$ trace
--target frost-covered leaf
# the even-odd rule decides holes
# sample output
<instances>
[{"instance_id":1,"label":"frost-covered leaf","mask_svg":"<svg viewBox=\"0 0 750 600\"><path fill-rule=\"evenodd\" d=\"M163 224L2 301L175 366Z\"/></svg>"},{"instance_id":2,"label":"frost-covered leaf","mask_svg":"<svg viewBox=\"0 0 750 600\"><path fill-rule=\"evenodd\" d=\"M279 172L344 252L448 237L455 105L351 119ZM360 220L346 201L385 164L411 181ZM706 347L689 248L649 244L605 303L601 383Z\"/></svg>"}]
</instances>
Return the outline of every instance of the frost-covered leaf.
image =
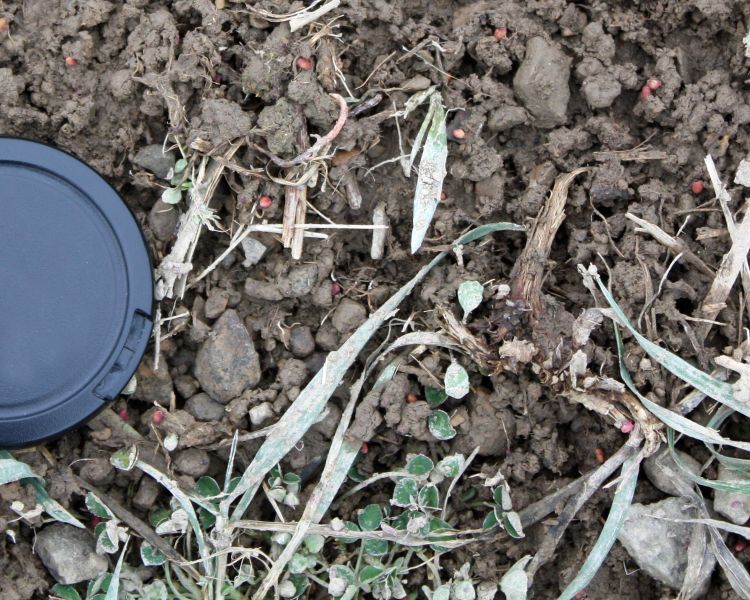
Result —
<instances>
[{"instance_id":1,"label":"frost-covered leaf","mask_svg":"<svg viewBox=\"0 0 750 600\"><path fill-rule=\"evenodd\" d=\"M329 575L328 592L332 597L340 597L344 595L347 589L355 583L356 579L355 573L347 565L334 565L327 570Z\"/></svg>"},{"instance_id":2,"label":"frost-covered leaf","mask_svg":"<svg viewBox=\"0 0 750 600\"><path fill-rule=\"evenodd\" d=\"M436 408L442 404L446 400L448 396L444 389L428 387L425 390L425 399L428 404L431 408Z\"/></svg>"},{"instance_id":3,"label":"frost-covered leaf","mask_svg":"<svg viewBox=\"0 0 750 600\"><path fill-rule=\"evenodd\" d=\"M426 475L430 473L434 467L433 461L429 457L419 454L410 458L407 464L406 469L411 475L420 476Z\"/></svg>"},{"instance_id":4,"label":"frost-covered leaf","mask_svg":"<svg viewBox=\"0 0 750 600\"><path fill-rule=\"evenodd\" d=\"M503 526L510 536L515 539L519 539L524 537L524 533L519 515L515 512L511 511L503 514Z\"/></svg>"},{"instance_id":5,"label":"frost-covered leaf","mask_svg":"<svg viewBox=\"0 0 750 600\"><path fill-rule=\"evenodd\" d=\"M365 583L370 582L376 579L381 576L384 572L384 568L378 566L372 565L367 565L360 571L359 576L360 582Z\"/></svg>"},{"instance_id":6,"label":"frost-covered leaf","mask_svg":"<svg viewBox=\"0 0 750 600\"><path fill-rule=\"evenodd\" d=\"M474 310L482 303L484 289L481 283L477 281L465 281L459 285L457 294L459 303L464 312L463 319L465 321L473 310Z\"/></svg>"},{"instance_id":7,"label":"frost-covered leaf","mask_svg":"<svg viewBox=\"0 0 750 600\"><path fill-rule=\"evenodd\" d=\"M500 582L500 588L505 596L506 600L526 600L528 587L528 578L524 570L526 566L532 557L530 556L524 556L509 569L502 578Z\"/></svg>"},{"instance_id":8,"label":"frost-covered leaf","mask_svg":"<svg viewBox=\"0 0 750 600\"><path fill-rule=\"evenodd\" d=\"M74 587L71 585L63 585L58 583L53 586L51 590L52 598L58 598L62 600L81 600L81 597Z\"/></svg>"},{"instance_id":9,"label":"frost-covered leaf","mask_svg":"<svg viewBox=\"0 0 750 600\"><path fill-rule=\"evenodd\" d=\"M146 566L158 566L164 564L166 557L157 549L149 543L143 540L140 547L140 552L142 563Z\"/></svg>"},{"instance_id":10,"label":"frost-covered leaf","mask_svg":"<svg viewBox=\"0 0 750 600\"><path fill-rule=\"evenodd\" d=\"M131 447L120 450L113 454L109 462L116 468L122 470L129 471L134 467L138 457L138 452L136 446L131 446Z\"/></svg>"},{"instance_id":11,"label":"frost-covered leaf","mask_svg":"<svg viewBox=\"0 0 750 600\"><path fill-rule=\"evenodd\" d=\"M166 586L162 580L156 580L143 587L143 600L168 600L168 592Z\"/></svg>"},{"instance_id":12,"label":"frost-covered leaf","mask_svg":"<svg viewBox=\"0 0 750 600\"><path fill-rule=\"evenodd\" d=\"M458 580L453 582L452 587L452 597L456 600L474 600L476 597L476 593L471 581L465 580Z\"/></svg>"},{"instance_id":13,"label":"frost-covered leaf","mask_svg":"<svg viewBox=\"0 0 750 600\"><path fill-rule=\"evenodd\" d=\"M219 485L213 477L203 476L196 482L196 491L205 498L210 498L218 496L221 492Z\"/></svg>"},{"instance_id":14,"label":"frost-covered leaf","mask_svg":"<svg viewBox=\"0 0 750 600\"><path fill-rule=\"evenodd\" d=\"M166 188L161 195L161 199L164 203L172 205L178 204L182 198L182 193L181 189L177 188Z\"/></svg>"},{"instance_id":15,"label":"frost-covered leaf","mask_svg":"<svg viewBox=\"0 0 750 600\"><path fill-rule=\"evenodd\" d=\"M428 418L428 427L431 434L438 440L448 440L456 436L456 431L450 423L450 417L445 411L437 410L432 413Z\"/></svg>"},{"instance_id":16,"label":"frost-covered leaf","mask_svg":"<svg viewBox=\"0 0 750 600\"><path fill-rule=\"evenodd\" d=\"M431 98L430 112L431 116L431 121L421 158L419 169L419 174L414 197L413 224L411 240L411 254L416 253L419 249L432 221L436 209L440 199L443 183L446 173L447 149L447 136L445 120L445 112L440 94L434 93Z\"/></svg>"},{"instance_id":17,"label":"frost-covered leaf","mask_svg":"<svg viewBox=\"0 0 750 600\"><path fill-rule=\"evenodd\" d=\"M469 391L469 376L465 369L458 363L452 362L447 369L444 377L445 391L448 396L458 399L463 398Z\"/></svg>"},{"instance_id":18,"label":"frost-covered leaf","mask_svg":"<svg viewBox=\"0 0 750 600\"><path fill-rule=\"evenodd\" d=\"M419 490L418 499L419 504L422 509L430 509L435 510L439 508L439 495L438 488L434 485L428 485Z\"/></svg>"},{"instance_id":19,"label":"frost-covered leaf","mask_svg":"<svg viewBox=\"0 0 750 600\"><path fill-rule=\"evenodd\" d=\"M314 554L318 554L322 549L325 543L325 539L322 535L316 534L308 534L303 540L304 545L310 553Z\"/></svg>"},{"instance_id":20,"label":"frost-covered leaf","mask_svg":"<svg viewBox=\"0 0 750 600\"><path fill-rule=\"evenodd\" d=\"M7 455L9 457L0 459L0 485L3 485L23 479L28 478L35 478L40 479L39 476L34 473L29 466Z\"/></svg>"},{"instance_id":21,"label":"frost-covered leaf","mask_svg":"<svg viewBox=\"0 0 750 600\"><path fill-rule=\"evenodd\" d=\"M94 515L103 519L115 519L114 515L94 493L88 492L85 499L85 503L88 510Z\"/></svg>"},{"instance_id":22,"label":"frost-covered leaf","mask_svg":"<svg viewBox=\"0 0 750 600\"><path fill-rule=\"evenodd\" d=\"M451 455L444 458L438 463L436 470L444 476L450 478L458 476L465 463L465 457L461 454L454 454L456 455Z\"/></svg>"},{"instance_id":23,"label":"frost-covered leaf","mask_svg":"<svg viewBox=\"0 0 750 600\"><path fill-rule=\"evenodd\" d=\"M379 557L387 555L389 551L389 544L386 540L374 539L368 539L363 541L363 549L365 554L372 556Z\"/></svg>"},{"instance_id":24,"label":"frost-covered leaf","mask_svg":"<svg viewBox=\"0 0 750 600\"><path fill-rule=\"evenodd\" d=\"M403 478L397 482L396 486L395 486L391 502L394 506L405 507L415 504L417 499L417 483L415 479L411 478Z\"/></svg>"},{"instance_id":25,"label":"frost-covered leaf","mask_svg":"<svg viewBox=\"0 0 750 600\"><path fill-rule=\"evenodd\" d=\"M119 536L117 530L117 524L113 521L106 521L98 524L95 528L96 550L97 554L113 554L118 550L119 542Z\"/></svg>"},{"instance_id":26,"label":"frost-covered leaf","mask_svg":"<svg viewBox=\"0 0 750 600\"><path fill-rule=\"evenodd\" d=\"M379 505L375 504L370 504L358 513L358 523L360 528L364 531L374 531L379 528L383 517L382 511Z\"/></svg>"}]
</instances>

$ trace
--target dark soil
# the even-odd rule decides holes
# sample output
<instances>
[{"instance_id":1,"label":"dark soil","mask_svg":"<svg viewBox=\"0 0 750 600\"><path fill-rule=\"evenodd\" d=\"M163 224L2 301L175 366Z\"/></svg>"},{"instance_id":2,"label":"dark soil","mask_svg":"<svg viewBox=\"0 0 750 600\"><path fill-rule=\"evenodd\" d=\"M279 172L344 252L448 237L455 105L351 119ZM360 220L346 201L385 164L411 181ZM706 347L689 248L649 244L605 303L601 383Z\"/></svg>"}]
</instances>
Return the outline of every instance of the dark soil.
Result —
<instances>
[{"instance_id":1,"label":"dark soil","mask_svg":"<svg viewBox=\"0 0 750 600\"><path fill-rule=\"evenodd\" d=\"M205 153L222 154L230 141L247 138L233 161L247 169L267 166L256 145L289 159L302 150L296 136L303 122L312 135L329 131L339 112L330 92L349 96L334 68L334 60L353 94L364 100L383 93L381 104L346 121L326 183L311 190L311 202L337 223L370 223L375 206L383 201L392 227L383 260L370 260L370 233L338 231L327 240L307 240L301 261L295 261L270 233L256 238L268 247L261 261L251 265L239 247L177 304L163 304L164 313L192 315L164 326L159 371L152 370L153 354L141 366L136 397L116 400L115 409L128 408L128 421L148 437L153 402L173 410L166 422L183 433L180 446L197 448L171 463L186 486L203 473L222 473L226 452L196 450L229 437L234 428L254 430L278 417L348 332L468 226L500 221L532 225L558 174L588 166L570 187L565 220L554 241L545 274L546 307L555 302L557 331L547 333L553 348L571 333L572 321L594 302L582 284L577 264L610 265L612 290L634 321L657 288L673 256L624 217L628 211L680 237L708 265L715 268L730 245L721 213L710 192L693 193L691 183L707 179L702 160L709 152L728 181L749 149L750 95L742 40L750 14L748 3L729 0L651 0L571 3L564 0L431 1L346 0L311 29L291 34L287 25L269 23L235 1L218 11L213 1L0 0L0 15L9 27L0 36L0 133L53 143L89 162L115 185L141 222L157 265L170 249L178 214L158 202L164 183L137 153L173 135ZM556 394L528 368L515 373L472 377L472 395L449 406L460 434L451 442L431 442L420 403L404 403L408 393L421 395L428 380L413 373L397 377L372 411L368 453L358 467L366 475L402 465L407 452L443 455L482 448L469 473L503 471L520 509L597 466L597 447L610 456L627 438L609 422ZM373 167L400 154L398 133L389 111L427 84L439 86L449 112L448 130L463 129L466 138L450 142L445 193L422 251L412 258L409 247L415 177L405 179L396 161ZM46 478L52 495L68 507L81 508L81 489L66 475L67 467L142 513L167 501L110 472L102 459L123 443L116 432L85 426L40 451L18 454ZM685 332L712 280L682 260L671 270L640 326L651 339L700 364L741 340L744 316L733 303L697 351ZM498 234L464 253L462 266L451 260L436 268L399 313L427 331L441 326L434 305L454 306L457 286L467 279L506 284L526 239L521 234ZM231 384L216 397L187 400L201 392L195 360L215 321L231 309L232 328L244 324L252 337L261 373L245 373L239 398ZM20 485L0 487L0 530L16 532L0 541L0 597L4 600L45 597L51 581L32 551L32 530L13 523L9 503L28 494ZM570 527L554 560L536 575L535 598L555 598L577 571L601 529L612 495L599 491ZM282 218L283 190L277 183L236 170L223 179L212 202L226 231L248 221L253 203L264 193L274 200L261 216L277 224ZM640 572L617 544L588 591L588 598L663 598L671 593ZM469 560L475 581L497 580L512 562L536 549L541 528L531 528L525 541L484 544L450 554L441 561L449 574ZM286 460L288 469L312 469L324 455L347 391L343 385L328 416ZM650 365L637 345L628 343L627 361L639 386L667 406L684 390L666 373ZM617 378L615 347L608 326L597 329L584 347L592 369ZM489 302L473 316L468 327L495 345L508 336L508 315ZM218 231L204 234L193 260L197 274L225 250L230 236ZM476 506L456 502L452 508L460 528L478 527L484 514ZM344 519L360 505L387 498L376 487L333 508ZM358 183L363 200L359 210L350 209L340 181L349 172ZM646 143L664 154L658 159L632 161L618 153ZM407 153L425 112L422 108L400 125ZM723 573L716 570L709 598L733 598ZM533 44L544 62L536 74L519 70ZM286 13L302 5L283 0L259 3L273 13ZM662 498L644 478L635 496L638 502ZM447 364L437 353L423 360L438 375ZM311 38L332 16L340 16L321 40ZM662 84L645 99L640 90L651 77ZM477 481L465 478L453 495L457 498ZM309 56L315 68L301 70L294 61ZM258 444L251 441L240 452L246 462Z\"/></svg>"}]
</instances>

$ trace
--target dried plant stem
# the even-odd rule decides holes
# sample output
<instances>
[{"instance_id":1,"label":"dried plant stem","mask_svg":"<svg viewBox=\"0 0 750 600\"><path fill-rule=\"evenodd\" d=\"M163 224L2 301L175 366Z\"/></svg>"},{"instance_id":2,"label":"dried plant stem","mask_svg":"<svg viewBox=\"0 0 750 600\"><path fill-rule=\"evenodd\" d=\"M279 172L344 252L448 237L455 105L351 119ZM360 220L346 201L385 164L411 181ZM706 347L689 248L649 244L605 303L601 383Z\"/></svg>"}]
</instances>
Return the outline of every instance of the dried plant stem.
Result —
<instances>
[{"instance_id":1,"label":"dried plant stem","mask_svg":"<svg viewBox=\"0 0 750 600\"><path fill-rule=\"evenodd\" d=\"M547 261L555 235L565 218L564 210L569 188L574 179L580 174L588 170L585 168L579 168L567 174L561 175L556 180L551 195L541 210L530 233L525 247L518 259L511 275L511 299L521 301L531 308L533 315L539 315L543 310L541 296L544 272L547 267Z\"/></svg>"}]
</instances>

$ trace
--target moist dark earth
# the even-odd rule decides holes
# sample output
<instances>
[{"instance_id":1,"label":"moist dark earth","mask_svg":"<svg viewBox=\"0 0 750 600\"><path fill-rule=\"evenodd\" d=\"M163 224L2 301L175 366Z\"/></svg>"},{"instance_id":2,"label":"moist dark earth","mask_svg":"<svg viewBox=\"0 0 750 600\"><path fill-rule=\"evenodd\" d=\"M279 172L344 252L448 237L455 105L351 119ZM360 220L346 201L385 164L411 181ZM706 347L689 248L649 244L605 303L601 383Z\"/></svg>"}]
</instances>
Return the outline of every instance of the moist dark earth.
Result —
<instances>
[{"instance_id":1,"label":"moist dark earth","mask_svg":"<svg viewBox=\"0 0 750 600\"><path fill-rule=\"evenodd\" d=\"M180 445L167 466L188 487L201 475L223 473L227 449L204 449L229 438L236 427L247 432L273 423L346 336L435 255L469 227L503 220L531 227L558 175L586 166L570 187L562 223L545 266L543 291L563 311L552 346L562 340L574 318L594 303L576 267L595 263L634 322L660 288L638 325L651 339L700 366L741 341L746 324L736 293L703 344L695 346L686 331L713 278L683 260L666 270L674 256L625 217L629 212L678 237L713 270L731 243L702 161L710 153L738 203L743 191L730 183L749 146L750 94L744 45L750 4L725 0L574 2L547 0L477 2L348 0L301 31L267 20L241 2L127 0L0 0L0 133L48 142L75 154L99 170L122 195L142 226L156 266L169 251L186 201L171 207L159 199L182 142L186 154L222 156L235 141L240 146L211 200L219 222L203 234L192 260L196 276L226 250L233 232L252 218L281 223L284 193L275 168L258 147L290 159L302 150L297 133L304 122L310 135L327 133L339 114L332 92L366 102L380 93L380 103L349 118L333 146L335 154L309 195L310 204L338 224L367 224L381 202L391 226L382 260L371 259L369 231L328 231L328 239L306 239L301 259L295 261L273 233L253 234L264 254L236 248L178 301L162 302L163 315L179 316L162 328L158 371L154 369L154 346L139 369L137 394L113 405L145 438L154 439L152 415L155 401L170 412L156 430L180 432ZM450 442L436 442L426 431L423 374L416 368L397 377L366 419L368 451L357 467L366 475L399 468L407 453L421 452L436 458L481 447L467 475L502 471L511 485L515 507L522 508L594 468L628 437L599 416L557 394L529 369L489 377L472 370L472 394L449 405L459 435ZM169 502L153 485L113 472L106 458L126 442L118 430L92 424L45 446L16 454L45 477L52 497L85 515L82 489L71 471L142 515ZM421 251L412 257L409 246L415 177L405 178L395 157L409 151L427 107L423 106L396 126L392 110L429 85L437 86L448 113L449 151L443 197ZM399 310L419 329L437 330L436 304L456 309L456 287L465 280L506 284L526 236L500 233L465 250L462 264L451 258L435 269ZM34 530L14 522L9 506L15 499L33 507L32 493L15 483L0 488L0 531L14 531L0 540L0 596L5 600L45 597L53 581L33 552ZM554 598L574 576L599 533L613 494L600 490L573 521L555 556L534 579L533 598ZM469 560L474 581L497 581L510 565L539 546L539 528L531 527L525 540L485 542L449 554L440 561L448 576ZM587 591L589 598L666 598L677 594L643 574L618 543ZM324 456L354 374L350 373L331 402L330 413L283 462L292 471L313 470ZM642 391L666 407L678 400L685 388L649 361L633 340L626 340L626 362ZM619 377L612 329L602 325L584 347L592 365L605 375ZM463 478L452 506L460 528L479 527L484 516L479 501L461 501L477 479ZM468 327L497 346L498 315L489 301L470 318ZM333 506L332 515L347 518L363 504L389 500L390 487L377 487ZM711 581L708 598L736 597L718 568ZM260 1L252 6L280 15L305 7L302 3ZM643 477L634 501L648 503L665 497ZM343 183L352 177L360 187L362 207L352 209ZM439 375L447 362L428 352L424 364ZM259 442L243 443L239 459L247 464ZM682 449L704 461L706 450L686 443ZM408 588L418 591L424 574L418 570ZM253 518L273 518L267 507L259 506ZM273 200L269 208L256 207L261 195ZM750 435L737 421L737 439Z\"/></svg>"}]
</instances>

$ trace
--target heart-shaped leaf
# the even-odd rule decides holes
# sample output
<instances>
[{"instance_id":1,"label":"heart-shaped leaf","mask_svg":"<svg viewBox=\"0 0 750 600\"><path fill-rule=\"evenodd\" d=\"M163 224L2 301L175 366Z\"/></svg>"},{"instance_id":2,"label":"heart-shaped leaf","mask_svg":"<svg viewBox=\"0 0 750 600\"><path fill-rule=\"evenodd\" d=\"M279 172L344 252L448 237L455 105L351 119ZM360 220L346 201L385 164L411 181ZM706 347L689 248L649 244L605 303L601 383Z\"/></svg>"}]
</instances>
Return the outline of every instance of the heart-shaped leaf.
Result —
<instances>
[{"instance_id":1,"label":"heart-shaped leaf","mask_svg":"<svg viewBox=\"0 0 750 600\"><path fill-rule=\"evenodd\" d=\"M458 301L464 312L463 319L465 321L471 312L477 308L482 303L484 289L481 283L477 281L467 281L460 284L457 295L458 295Z\"/></svg>"},{"instance_id":2,"label":"heart-shaped leaf","mask_svg":"<svg viewBox=\"0 0 750 600\"><path fill-rule=\"evenodd\" d=\"M469 391L469 376L465 369L458 363L452 362L447 369L444 377L445 391L448 396L458 399L463 398Z\"/></svg>"},{"instance_id":3,"label":"heart-shaped leaf","mask_svg":"<svg viewBox=\"0 0 750 600\"><path fill-rule=\"evenodd\" d=\"M437 410L432 413L428 418L428 427L431 434L438 440L448 440L456 436L456 431L450 423L450 417L445 411Z\"/></svg>"}]
</instances>

